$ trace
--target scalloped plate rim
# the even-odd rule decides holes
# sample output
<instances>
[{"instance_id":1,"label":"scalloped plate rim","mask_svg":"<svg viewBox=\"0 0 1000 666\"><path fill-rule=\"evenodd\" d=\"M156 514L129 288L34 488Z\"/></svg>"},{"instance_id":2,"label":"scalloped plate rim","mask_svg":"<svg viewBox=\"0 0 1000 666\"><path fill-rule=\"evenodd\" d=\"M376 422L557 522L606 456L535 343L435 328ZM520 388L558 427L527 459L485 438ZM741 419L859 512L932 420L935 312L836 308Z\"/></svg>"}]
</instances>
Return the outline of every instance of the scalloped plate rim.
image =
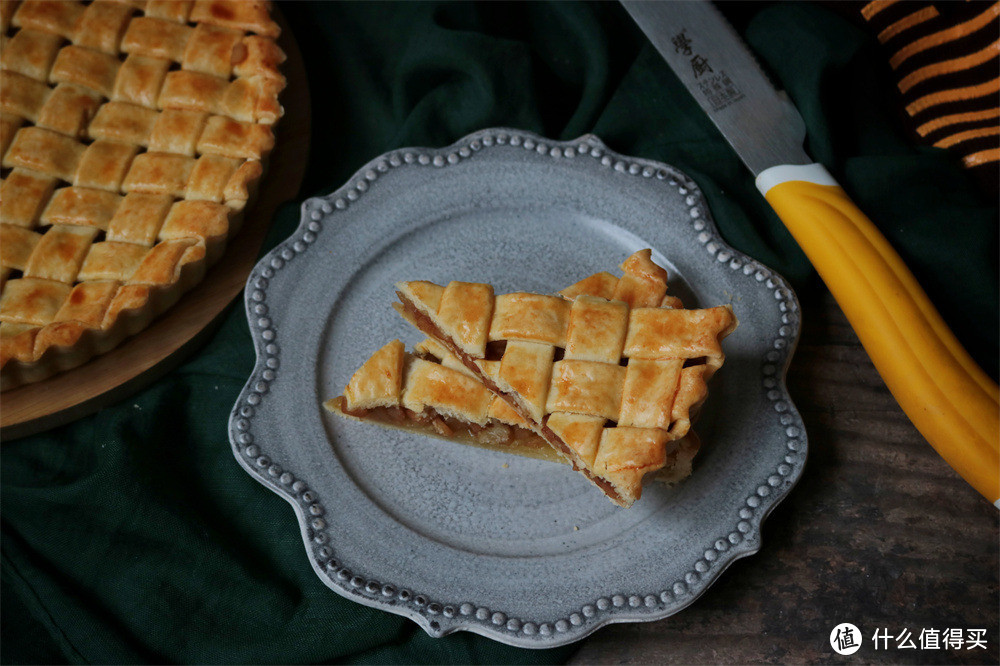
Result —
<instances>
[{"instance_id":1,"label":"scalloped plate rim","mask_svg":"<svg viewBox=\"0 0 1000 666\"><path fill-rule=\"evenodd\" d=\"M735 561L760 553L762 544L762 523L796 486L808 461L808 435L787 389L786 374L801 335L801 311L796 294L781 275L755 259L730 246L719 234L704 196L694 180L677 168L655 160L623 155L609 148L592 132L567 141L552 140L526 130L503 127L494 127L476 131L445 147L400 147L379 155L363 165L332 193L303 200L300 221L295 231L260 259L248 277L244 295L244 303L256 354L255 365L230 414L228 429L232 453L241 467L253 478L290 504L294 511L310 564L321 581L340 596L368 607L390 612L412 620L432 637L442 637L458 631L468 631L512 646L533 649L548 649L574 643L611 624L658 621L683 610L700 598ZM265 342L252 323L256 317L252 312L255 278L297 238L308 232L311 218L319 207L328 206L332 215L335 201L346 197L356 183L365 180L365 174L406 153L445 158L487 137L514 137L565 150L587 145L618 161L663 170L685 181L704 214L705 229L718 247L763 272L785 292L796 313L792 334L786 337L788 344L774 376L775 387L799 426L801 447L794 450L801 458L791 468L780 488L762 497L750 520L753 528L748 537L720 554L704 584L693 593L685 593L683 601L669 604L664 608L630 608L599 609L582 625L544 635L537 630L531 634L518 630L514 632L471 615L448 617L438 613L435 619L428 617L427 602L422 610L413 608L413 600L423 595L414 592L401 604L391 604L375 595L369 597L355 592L349 580L339 584L317 559L309 537L309 520L302 500L252 465L244 453L248 445L239 443L238 420L248 420L238 412L266 368ZM526 620L538 625L555 623L555 619L543 621Z\"/></svg>"}]
</instances>

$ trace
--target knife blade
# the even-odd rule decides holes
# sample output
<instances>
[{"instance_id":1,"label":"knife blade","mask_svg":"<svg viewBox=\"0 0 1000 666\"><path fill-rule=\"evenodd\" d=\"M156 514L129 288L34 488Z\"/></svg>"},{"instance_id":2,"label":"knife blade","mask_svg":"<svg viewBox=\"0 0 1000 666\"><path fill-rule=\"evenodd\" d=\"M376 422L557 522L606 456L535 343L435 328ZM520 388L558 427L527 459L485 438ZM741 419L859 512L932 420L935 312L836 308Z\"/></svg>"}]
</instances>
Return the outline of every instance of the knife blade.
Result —
<instances>
[{"instance_id":1,"label":"knife blade","mask_svg":"<svg viewBox=\"0 0 1000 666\"><path fill-rule=\"evenodd\" d=\"M719 12L708 1L665 2L622 0L622 4L753 174L756 185L808 257L836 299L893 396L920 432L947 462L978 491L1000 509L1000 389L973 360L952 333L895 250L822 165L813 162L803 148L805 125L791 102L773 86L747 46Z\"/></svg>"},{"instance_id":2,"label":"knife blade","mask_svg":"<svg viewBox=\"0 0 1000 666\"><path fill-rule=\"evenodd\" d=\"M678 77L755 176L767 168L779 164L808 164L812 162L802 147L807 132L802 117L785 95L776 90L733 28L705 2L632 2L626 1L622 3ZM768 142L759 141L762 136L771 137Z\"/></svg>"}]
</instances>

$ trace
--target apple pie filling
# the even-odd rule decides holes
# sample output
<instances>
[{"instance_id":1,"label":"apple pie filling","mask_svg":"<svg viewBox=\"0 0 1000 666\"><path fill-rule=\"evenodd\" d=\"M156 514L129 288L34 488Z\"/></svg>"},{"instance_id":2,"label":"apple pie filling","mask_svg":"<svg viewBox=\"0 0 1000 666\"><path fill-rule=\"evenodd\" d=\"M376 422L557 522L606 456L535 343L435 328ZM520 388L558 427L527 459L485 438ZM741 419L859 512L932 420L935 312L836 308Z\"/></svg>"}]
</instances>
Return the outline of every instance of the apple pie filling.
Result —
<instances>
[{"instance_id":1,"label":"apple pie filling","mask_svg":"<svg viewBox=\"0 0 1000 666\"><path fill-rule=\"evenodd\" d=\"M437 413L433 408L428 407L418 412L399 406L382 406L367 408L346 409L340 401L338 410L345 415L360 420L372 421L386 426L421 432L425 434L451 440L456 440L483 448L550 460L557 459L549 445L536 433L524 427L506 423L496 419L490 419L484 425Z\"/></svg>"}]
</instances>

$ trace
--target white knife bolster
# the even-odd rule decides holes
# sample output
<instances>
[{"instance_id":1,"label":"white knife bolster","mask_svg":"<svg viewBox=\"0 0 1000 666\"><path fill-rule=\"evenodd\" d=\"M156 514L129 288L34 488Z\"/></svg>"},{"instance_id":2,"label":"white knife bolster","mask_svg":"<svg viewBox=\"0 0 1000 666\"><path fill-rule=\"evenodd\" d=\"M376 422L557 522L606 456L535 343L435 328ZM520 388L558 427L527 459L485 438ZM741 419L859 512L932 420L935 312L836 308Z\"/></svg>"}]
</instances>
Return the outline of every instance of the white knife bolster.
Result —
<instances>
[{"instance_id":1,"label":"white knife bolster","mask_svg":"<svg viewBox=\"0 0 1000 666\"><path fill-rule=\"evenodd\" d=\"M814 163L805 165L779 165L766 169L759 174L755 181L758 190L765 196L770 189L779 184L791 181L804 181L822 185L837 186L838 184L833 177L822 164Z\"/></svg>"}]
</instances>

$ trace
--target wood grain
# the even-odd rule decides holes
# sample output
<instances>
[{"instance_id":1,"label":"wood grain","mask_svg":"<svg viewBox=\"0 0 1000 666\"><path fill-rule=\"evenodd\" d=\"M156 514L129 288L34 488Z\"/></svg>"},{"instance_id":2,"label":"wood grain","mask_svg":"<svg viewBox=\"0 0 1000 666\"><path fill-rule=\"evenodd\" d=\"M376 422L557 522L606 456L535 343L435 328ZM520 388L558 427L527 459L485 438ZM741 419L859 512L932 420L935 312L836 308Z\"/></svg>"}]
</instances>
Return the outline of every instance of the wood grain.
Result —
<instances>
[{"instance_id":1,"label":"wood grain","mask_svg":"<svg viewBox=\"0 0 1000 666\"><path fill-rule=\"evenodd\" d=\"M764 523L761 553L735 563L702 598L681 613L656 623L608 626L585 641L571 664L763 663L1000 663L998 622L1000 514L952 470L921 437L892 398L832 297L826 291L804 300L804 332L789 373L790 392L804 419L810 441L809 459L801 482ZM896 635L908 628L916 641L922 629L987 628L987 650L901 650L890 640L888 650L874 650L871 639L874 630L884 628ZM830 648L829 633L839 622L852 622L865 633L862 648L850 657L840 657Z\"/></svg>"},{"instance_id":2,"label":"wood grain","mask_svg":"<svg viewBox=\"0 0 1000 666\"><path fill-rule=\"evenodd\" d=\"M44 380L3 392L0 402L0 436L6 440L39 432L84 416L121 399L154 381L176 366L212 333L221 314L243 290L247 277L254 265L276 209L282 203L296 197L304 176L310 141L310 102L306 74L301 54L286 23L278 16L283 28L279 43L289 57L282 69L289 83L280 98L286 113L277 126L276 147L272 152L256 199L247 211L243 226L231 241L224 255L206 274L204 279L147 328L109 352L79 367Z\"/></svg>"}]
</instances>

